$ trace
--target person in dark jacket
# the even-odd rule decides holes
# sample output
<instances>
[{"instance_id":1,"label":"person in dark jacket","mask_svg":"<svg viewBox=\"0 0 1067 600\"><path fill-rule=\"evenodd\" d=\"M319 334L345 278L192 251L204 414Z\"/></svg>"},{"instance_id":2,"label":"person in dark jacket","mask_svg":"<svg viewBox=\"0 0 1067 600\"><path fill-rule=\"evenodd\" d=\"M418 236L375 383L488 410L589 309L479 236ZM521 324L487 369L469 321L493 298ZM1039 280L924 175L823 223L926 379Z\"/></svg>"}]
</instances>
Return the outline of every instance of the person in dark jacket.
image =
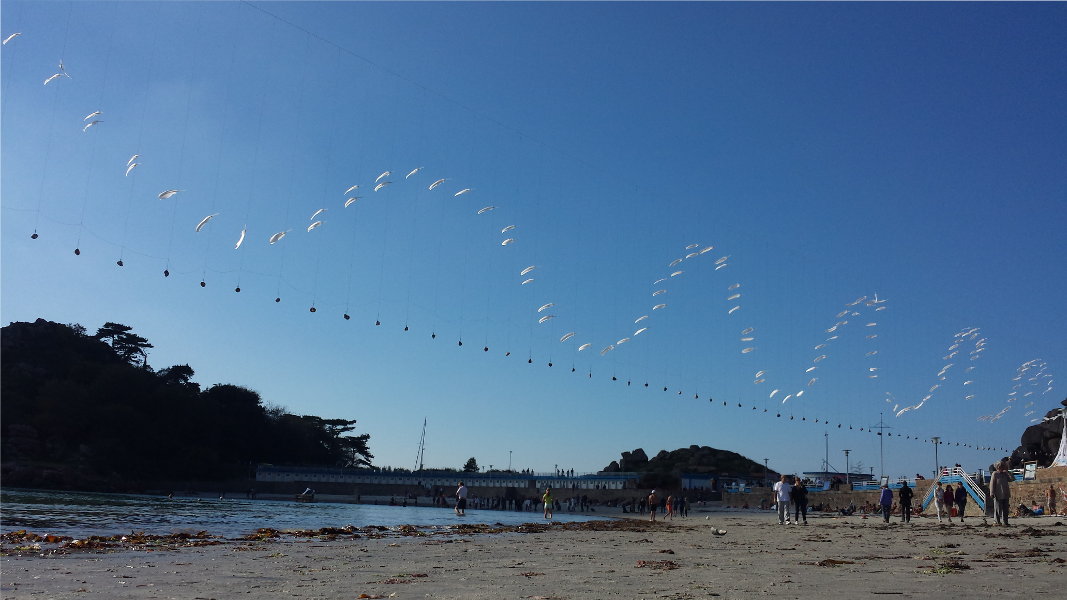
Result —
<instances>
[{"instance_id":1,"label":"person in dark jacket","mask_svg":"<svg viewBox=\"0 0 1067 600\"><path fill-rule=\"evenodd\" d=\"M911 514L911 506L914 493L912 488L908 486L908 482L904 481L901 488L898 493L899 500L901 508L901 522L910 522Z\"/></svg>"},{"instance_id":2,"label":"person in dark jacket","mask_svg":"<svg viewBox=\"0 0 1067 600\"><path fill-rule=\"evenodd\" d=\"M794 523L800 524L801 520L801 516L803 516L803 524L807 526L807 521L806 516L808 503L807 494L807 490L803 482L799 477L794 477L795 482L792 491L791 499L795 508Z\"/></svg>"},{"instance_id":3,"label":"person in dark jacket","mask_svg":"<svg viewBox=\"0 0 1067 600\"><path fill-rule=\"evenodd\" d=\"M962 483L957 485L954 494L954 498L961 524L963 521L968 498L968 494Z\"/></svg>"},{"instance_id":4,"label":"person in dark jacket","mask_svg":"<svg viewBox=\"0 0 1067 600\"><path fill-rule=\"evenodd\" d=\"M951 520L955 496L954 489L950 484L945 486L943 501L947 514L948 520L951 524Z\"/></svg>"}]
</instances>

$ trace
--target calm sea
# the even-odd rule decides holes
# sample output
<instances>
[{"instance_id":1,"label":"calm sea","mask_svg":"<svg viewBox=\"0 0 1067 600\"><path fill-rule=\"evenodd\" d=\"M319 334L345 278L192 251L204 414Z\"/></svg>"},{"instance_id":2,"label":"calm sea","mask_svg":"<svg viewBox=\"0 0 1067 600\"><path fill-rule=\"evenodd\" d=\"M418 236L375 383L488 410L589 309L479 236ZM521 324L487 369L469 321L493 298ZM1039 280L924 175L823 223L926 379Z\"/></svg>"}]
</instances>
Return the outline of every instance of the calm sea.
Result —
<instances>
[{"instance_id":1,"label":"calm sea","mask_svg":"<svg viewBox=\"0 0 1067 600\"><path fill-rule=\"evenodd\" d=\"M467 509L465 517L458 517L448 508L416 507L319 502L303 503L292 501L176 497L172 499L157 496L28 490L0 490L0 532L4 533L23 529L38 534L68 535L77 538L93 535L127 534L134 531L161 535L179 532L204 532L231 538L254 532L257 528L292 529L375 525L394 527L406 524L431 527L461 523L476 523L512 525L543 521L541 513ZM563 522L586 521L599 517L561 513L556 513L554 520Z\"/></svg>"}]
</instances>

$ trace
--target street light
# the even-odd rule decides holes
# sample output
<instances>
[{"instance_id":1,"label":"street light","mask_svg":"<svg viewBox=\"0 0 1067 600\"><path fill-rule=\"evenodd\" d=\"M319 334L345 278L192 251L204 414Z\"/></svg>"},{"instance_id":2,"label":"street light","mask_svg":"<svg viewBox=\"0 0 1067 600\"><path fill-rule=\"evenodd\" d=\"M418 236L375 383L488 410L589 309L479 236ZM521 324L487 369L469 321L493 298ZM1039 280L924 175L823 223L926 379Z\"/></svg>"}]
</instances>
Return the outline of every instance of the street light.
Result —
<instances>
[{"instance_id":1,"label":"street light","mask_svg":"<svg viewBox=\"0 0 1067 600\"><path fill-rule=\"evenodd\" d=\"M824 432L825 449L825 453L823 469L825 473L829 474L828 449L828 432Z\"/></svg>"},{"instance_id":2,"label":"street light","mask_svg":"<svg viewBox=\"0 0 1067 600\"><path fill-rule=\"evenodd\" d=\"M849 468L849 461L848 456L849 458L850 449L844 449L843 451L845 455L846 461L846 487L850 487Z\"/></svg>"},{"instance_id":3,"label":"street light","mask_svg":"<svg viewBox=\"0 0 1067 600\"><path fill-rule=\"evenodd\" d=\"M508 469L509 473L511 471L512 463L512 450L509 450L509 456Z\"/></svg>"},{"instance_id":4,"label":"street light","mask_svg":"<svg viewBox=\"0 0 1067 600\"><path fill-rule=\"evenodd\" d=\"M765 467L764 486L766 487L768 484L768 475L769 477L768 463L769 459L764 457Z\"/></svg>"},{"instance_id":5,"label":"street light","mask_svg":"<svg viewBox=\"0 0 1067 600\"><path fill-rule=\"evenodd\" d=\"M938 457L938 449L937 447L940 442L940 437L935 436L930 439L934 443L935 457L935 470L934 474L935 480L940 476L940 467Z\"/></svg>"}]
</instances>

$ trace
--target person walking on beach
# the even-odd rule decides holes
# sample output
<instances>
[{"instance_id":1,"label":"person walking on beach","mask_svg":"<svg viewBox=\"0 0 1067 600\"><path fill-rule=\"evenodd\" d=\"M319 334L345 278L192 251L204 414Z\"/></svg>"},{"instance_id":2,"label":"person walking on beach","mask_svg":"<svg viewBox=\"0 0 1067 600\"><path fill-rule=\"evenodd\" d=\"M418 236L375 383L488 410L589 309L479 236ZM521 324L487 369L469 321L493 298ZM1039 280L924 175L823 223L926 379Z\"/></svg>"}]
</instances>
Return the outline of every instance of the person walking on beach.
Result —
<instances>
[{"instance_id":1,"label":"person walking on beach","mask_svg":"<svg viewBox=\"0 0 1067 600\"><path fill-rule=\"evenodd\" d=\"M674 512L673 509L674 503L674 499L672 495L668 495L665 504L665 510L664 519L670 518L672 521Z\"/></svg>"},{"instance_id":2,"label":"person walking on beach","mask_svg":"<svg viewBox=\"0 0 1067 600\"><path fill-rule=\"evenodd\" d=\"M795 511L794 518L794 522L799 524L803 516L803 524L807 526L807 521L806 516L808 503L807 496L807 489L802 480L798 478L794 477L795 482L791 491L791 496Z\"/></svg>"},{"instance_id":3,"label":"person walking on beach","mask_svg":"<svg viewBox=\"0 0 1067 600\"><path fill-rule=\"evenodd\" d=\"M783 474L780 479L780 481L775 483L773 487L774 497L776 501L779 521L779 525L789 524L789 506L791 502L791 496L792 486L788 480L788 476Z\"/></svg>"},{"instance_id":4,"label":"person walking on beach","mask_svg":"<svg viewBox=\"0 0 1067 600\"><path fill-rule=\"evenodd\" d=\"M658 507L658 498L654 489L647 498L647 501L650 512L650 521L656 521L656 515Z\"/></svg>"},{"instance_id":5,"label":"person walking on beach","mask_svg":"<svg viewBox=\"0 0 1067 600\"><path fill-rule=\"evenodd\" d=\"M933 493L933 501L936 510L938 521L941 522L941 515L943 507L943 498L944 492L943 485L939 480Z\"/></svg>"},{"instance_id":6,"label":"person walking on beach","mask_svg":"<svg viewBox=\"0 0 1067 600\"><path fill-rule=\"evenodd\" d=\"M990 477L990 494L994 501L994 514L997 525L1009 526L1008 521L1008 517L1010 509L1010 483L1013 479L1007 470L1007 461L1001 461L998 465L997 471Z\"/></svg>"},{"instance_id":7,"label":"person walking on beach","mask_svg":"<svg viewBox=\"0 0 1067 600\"><path fill-rule=\"evenodd\" d=\"M962 483L958 483L954 493L954 499L958 514L961 523L963 523L968 496L968 494Z\"/></svg>"},{"instance_id":8,"label":"person walking on beach","mask_svg":"<svg viewBox=\"0 0 1067 600\"><path fill-rule=\"evenodd\" d=\"M907 481L903 481L898 496L901 508L901 522L910 522L912 507L912 500L914 493L912 489L908 484Z\"/></svg>"},{"instance_id":9,"label":"person walking on beach","mask_svg":"<svg viewBox=\"0 0 1067 600\"><path fill-rule=\"evenodd\" d=\"M551 487L546 487L546 490L542 498L542 500L544 507L544 519L551 519L553 516L553 500L551 492Z\"/></svg>"},{"instance_id":10,"label":"person walking on beach","mask_svg":"<svg viewBox=\"0 0 1067 600\"><path fill-rule=\"evenodd\" d=\"M455 496L457 500L455 507L455 512L457 516L465 516L465 511L467 500L468 490L463 481L459 481Z\"/></svg>"},{"instance_id":11,"label":"person walking on beach","mask_svg":"<svg viewBox=\"0 0 1067 600\"><path fill-rule=\"evenodd\" d=\"M893 501L893 494L886 483L882 485L882 487L879 502L884 521L886 524L890 523L890 517Z\"/></svg>"},{"instance_id":12,"label":"person walking on beach","mask_svg":"<svg viewBox=\"0 0 1067 600\"><path fill-rule=\"evenodd\" d=\"M945 486L943 498L947 518L950 523L952 522L952 514L955 495L951 483Z\"/></svg>"}]
</instances>

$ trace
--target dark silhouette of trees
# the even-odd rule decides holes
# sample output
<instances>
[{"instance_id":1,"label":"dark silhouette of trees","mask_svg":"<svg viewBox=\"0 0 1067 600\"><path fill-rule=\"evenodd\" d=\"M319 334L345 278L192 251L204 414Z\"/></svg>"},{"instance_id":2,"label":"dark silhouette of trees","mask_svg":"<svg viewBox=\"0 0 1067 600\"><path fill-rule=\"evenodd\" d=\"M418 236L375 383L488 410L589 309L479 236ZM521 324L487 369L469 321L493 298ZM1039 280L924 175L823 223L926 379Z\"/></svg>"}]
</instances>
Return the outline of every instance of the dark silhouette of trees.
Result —
<instances>
[{"instance_id":1,"label":"dark silhouette of trees","mask_svg":"<svg viewBox=\"0 0 1067 600\"><path fill-rule=\"evenodd\" d=\"M139 362L143 366L147 366L147 350L154 347L146 339L139 335L132 333L132 327L112 322L108 322L100 327L94 337L109 343L114 351L125 361L132 364Z\"/></svg>"},{"instance_id":2,"label":"dark silhouette of trees","mask_svg":"<svg viewBox=\"0 0 1067 600\"><path fill-rule=\"evenodd\" d=\"M478 472L479 468L478 464L475 457L470 457L463 467L463 472Z\"/></svg>"},{"instance_id":3,"label":"dark silhouette of trees","mask_svg":"<svg viewBox=\"0 0 1067 600\"><path fill-rule=\"evenodd\" d=\"M39 319L33 323L11 323L0 334L0 419L4 485L84 489L132 489L138 483L195 479L203 481L246 476L254 463L314 466L372 466L368 434L352 436L356 421L289 414L285 409L265 405L257 392L240 386L219 383L204 390L193 380L194 370L187 363L154 371L146 366L146 350L153 346L126 325L108 322L90 337L82 326L57 324Z\"/></svg>"}]
</instances>

